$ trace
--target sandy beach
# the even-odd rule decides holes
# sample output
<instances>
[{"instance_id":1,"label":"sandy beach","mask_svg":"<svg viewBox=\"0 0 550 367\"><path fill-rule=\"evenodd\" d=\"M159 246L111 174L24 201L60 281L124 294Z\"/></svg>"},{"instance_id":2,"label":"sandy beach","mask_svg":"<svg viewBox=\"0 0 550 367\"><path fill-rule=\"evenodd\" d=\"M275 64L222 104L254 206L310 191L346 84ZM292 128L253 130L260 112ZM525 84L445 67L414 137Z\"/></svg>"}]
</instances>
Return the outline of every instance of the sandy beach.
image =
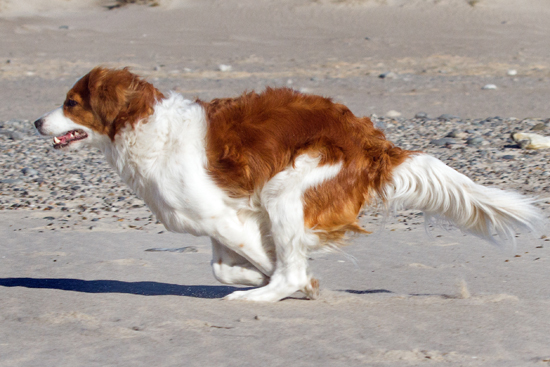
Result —
<instances>
[{"instance_id":1,"label":"sandy beach","mask_svg":"<svg viewBox=\"0 0 550 367\"><path fill-rule=\"evenodd\" d=\"M235 1L161 0L125 5L125 1L65 0L0 0L0 237L0 366L405 366L428 365L463 366L550 366L550 150L525 150L509 138L514 131L550 135L550 4L544 0L441 0L331 0ZM299 294L272 305L220 300L236 288L219 284L210 273L210 239L168 232L108 166L100 153L92 149L61 155L33 131L32 121L61 104L72 83L96 65L130 67L164 92L174 90L189 98L213 99L272 86L288 86L304 92L329 96L349 106L356 115L367 115L400 147L428 152L479 183L534 196L548 221L538 234L517 232L515 244L496 246L451 228L425 227L422 213L404 210L386 219L380 208L368 208L360 221L373 235L354 237L341 253L311 253L310 266L321 283L321 298L311 302Z\"/></svg>"}]
</instances>

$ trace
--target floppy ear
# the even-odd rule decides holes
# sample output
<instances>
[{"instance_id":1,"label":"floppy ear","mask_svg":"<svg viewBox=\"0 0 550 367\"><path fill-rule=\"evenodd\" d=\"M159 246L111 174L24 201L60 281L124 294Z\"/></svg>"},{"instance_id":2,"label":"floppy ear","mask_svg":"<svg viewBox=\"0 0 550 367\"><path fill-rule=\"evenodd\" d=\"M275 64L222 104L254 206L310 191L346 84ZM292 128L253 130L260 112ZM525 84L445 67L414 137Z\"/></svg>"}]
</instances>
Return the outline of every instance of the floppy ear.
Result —
<instances>
[{"instance_id":1,"label":"floppy ear","mask_svg":"<svg viewBox=\"0 0 550 367\"><path fill-rule=\"evenodd\" d=\"M123 108L126 104L127 95L126 91L128 87L128 76L121 74L122 70L112 70L101 68L95 68L90 72L88 86L90 93L90 105L95 115L104 123L106 127L112 125Z\"/></svg>"},{"instance_id":2,"label":"floppy ear","mask_svg":"<svg viewBox=\"0 0 550 367\"><path fill-rule=\"evenodd\" d=\"M138 121L150 115L154 112L153 106L159 100L164 97L153 85L141 79L126 68L116 70L100 68L94 68L89 75L88 87L90 95L90 106L93 112L96 116L102 122L109 137L113 140L117 132L127 124L133 125Z\"/></svg>"}]
</instances>

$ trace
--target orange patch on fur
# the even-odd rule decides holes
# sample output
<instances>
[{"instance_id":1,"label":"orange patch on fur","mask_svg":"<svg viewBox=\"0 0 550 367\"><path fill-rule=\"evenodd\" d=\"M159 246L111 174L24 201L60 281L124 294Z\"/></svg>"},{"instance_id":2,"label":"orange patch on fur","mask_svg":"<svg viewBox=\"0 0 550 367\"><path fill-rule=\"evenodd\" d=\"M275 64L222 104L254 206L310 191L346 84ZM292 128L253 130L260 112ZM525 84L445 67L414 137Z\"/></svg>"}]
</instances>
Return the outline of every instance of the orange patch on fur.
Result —
<instances>
[{"instance_id":1,"label":"orange patch on fur","mask_svg":"<svg viewBox=\"0 0 550 367\"><path fill-rule=\"evenodd\" d=\"M126 68L117 70L98 67L92 70L78 81L68 93L63 108L65 116L77 123L102 134L108 135L113 140L118 131L128 124L133 125L138 121L152 114L154 104L164 97L153 85L141 79ZM75 100L76 104L68 103Z\"/></svg>"},{"instance_id":2,"label":"orange patch on fur","mask_svg":"<svg viewBox=\"0 0 550 367\"><path fill-rule=\"evenodd\" d=\"M410 152L400 149L385 139L383 132L375 128L369 118L358 118L345 106L319 96L301 94L288 88L276 89L267 88L262 94L248 93L237 98L213 100L209 103L198 101L205 108L208 122L207 141L208 170L217 184L234 197L250 196L274 176L294 163L295 158L305 153L320 157L320 165L342 163L342 170L336 177L316 187L308 189L303 196L305 226L319 231L320 238L327 241L339 241L347 231L369 233L358 225L356 219L361 209L375 192L383 198L382 188L391 178L391 171L409 156Z\"/></svg>"}]
</instances>

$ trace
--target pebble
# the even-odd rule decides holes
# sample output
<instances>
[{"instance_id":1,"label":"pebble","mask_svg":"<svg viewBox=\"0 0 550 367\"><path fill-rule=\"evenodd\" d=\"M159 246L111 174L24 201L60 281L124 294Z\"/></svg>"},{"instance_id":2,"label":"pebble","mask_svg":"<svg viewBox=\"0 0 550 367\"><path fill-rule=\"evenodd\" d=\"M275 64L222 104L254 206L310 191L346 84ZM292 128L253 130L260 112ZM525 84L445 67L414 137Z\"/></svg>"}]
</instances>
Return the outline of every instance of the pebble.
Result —
<instances>
[{"instance_id":1,"label":"pebble","mask_svg":"<svg viewBox=\"0 0 550 367\"><path fill-rule=\"evenodd\" d=\"M32 168L26 167L21 170L21 171L24 175L29 176L34 175L38 175L38 171Z\"/></svg>"},{"instance_id":2,"label":"pebble","mask_svg":"<svg viewBox=\"0 0 550 367\"><path fill-rule=\"evenodd\" d=\"M384 79L395 79L399 76L395 73L390 71L391 72L386 72L379 75L379 78Z\"/></svg>"},{"instance_id":3,"label":"pebble","mask_svg":"<svg viewBox=\"0 0 550 367\"><path fill-rule=\"evenodd\" d=\"M415 118L420 119L426 119L428 118L428 114L424 112L420 112L415 115Z\"/></svg>"},{"instance_id":4,"label":"pebble","mask_svg":"<svg viewBox=\"0 0 550 367\"><path fill-rule=\"evenodd\" d=\"M545 130L547 126L546 125L545 123L538 123L532 127L531 130L534 131L541 131Z\"/></svg>"},{"instance_id":5,"label":"pebble","mask_svg":"<svg viewBox=\"0 0 550 367\"><path fill-rule=\"evenodd\" d=\"M481 145L484 141L484 139L480 137L474 137L466 140L466 144L468 145L472 145L476 146Z\"/></svg>"},{"instance_id":6,"label":"pebble","mask_svg":"<svg viewBox=\"0 0 550 367\"><path fill-rule=\"evenodd\" d=\"M455 144L459 143L454 139L450 138L441 138L439 139L434 139L430 141L430 144L438 146L443 146Z\"/></svg>"},{"instance_id":7,"label":"pebble","mask_svg":"<svg viewBox=\"0 0 550 367\"><path fill-rule=\"evenodd\" d=\"M499 88L494 84L487 84L481 88L483 89L481 90L495 90Z\"/></svg>"},{"instance_id":8,"label":"pebble","mask_svg":"<svg viewBox=\"0 0 550 367\"><path fill-rule=\"evenodd\" d=\"M391 118L396 118L401 116L402 114L400 112L393 110L389 110L385 115L386 117Z\"/></svg>"},{"instance_id":9,"label":"pebble","mask_svg":"<svg viewBox=\"0 0 550 367\"><path fill-rule=\"evenodd\" d=\"M387 126L386 125L384 122L385 121L377 120L373 121L375 128L382 130L385 130Z\"/></svg>"},{"instance_id":10,"label":"pebble","mask_svg":"<svg viewBox=\"0 0 550 367\"><path fill-rule=\"evenodd\" d=\"M449 138L454 138L463 139L467 137L467 133L459 131L460 130L454 129L445 136Z\"/></svg>"},{"instance_id":11,"label":"pebble","mask_svg":"<svg viewBox=\"0 0 550 367\"><path fill-rule=\"evenodd\" d=\"M218 65L218 67L219 71L224 72L228 72L232 71L232 66L230 65L225 64L222 64Z\"/></svg>"},{"instance_id":12,"label":"pebble","mask_svg":"<svg viewBox=\"0 0 550 367\"><path fill-rule=\"evenodd\" d=\"M14 131L0 131L0 135L3 135L12 140L17 141L21 140L23 139L23 135L21 133Z\"/></svg>"},{"instance_id":13,"label":"pebble","mask_svg":"<svg viewBox=\"0 0 550 367\"><path fill-rule=\"evenodd\" d=\"M438 120L448 121L453 120L459 120L460 118L460 117L455 115L449 114L443 114L438 117Z\"/></svg>"},{"instance_id":14,"label":"pebble","mask_svg":"<svg viewBox=\"0 0 550 367\"><path fill-rule=\"evenodd\" d=\"M510 76L516 76L517 74L517 70L513 69L511 69L507 71L507 75Z\"/></svg>"}]
</instances>

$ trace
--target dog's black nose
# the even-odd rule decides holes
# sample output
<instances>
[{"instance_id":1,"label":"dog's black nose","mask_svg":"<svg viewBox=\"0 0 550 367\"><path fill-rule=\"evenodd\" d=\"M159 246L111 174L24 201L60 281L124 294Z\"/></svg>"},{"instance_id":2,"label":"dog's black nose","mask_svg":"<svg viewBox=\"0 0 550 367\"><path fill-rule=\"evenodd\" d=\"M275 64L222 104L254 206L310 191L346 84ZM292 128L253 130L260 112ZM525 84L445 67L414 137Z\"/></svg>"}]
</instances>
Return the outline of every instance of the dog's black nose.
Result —
<instances>
[{"instance_id":1,"label":"dog's black nose","mask_svg":"<svg viewBox=\"0 0 550 367\"><path fill-rule=\"evenodd\" d=\"M44 122L43 118L41 118L39 119L34 122L35 128L39 131L40 131L42 126L43 126Z\"/></svg>"}]
</instances>

